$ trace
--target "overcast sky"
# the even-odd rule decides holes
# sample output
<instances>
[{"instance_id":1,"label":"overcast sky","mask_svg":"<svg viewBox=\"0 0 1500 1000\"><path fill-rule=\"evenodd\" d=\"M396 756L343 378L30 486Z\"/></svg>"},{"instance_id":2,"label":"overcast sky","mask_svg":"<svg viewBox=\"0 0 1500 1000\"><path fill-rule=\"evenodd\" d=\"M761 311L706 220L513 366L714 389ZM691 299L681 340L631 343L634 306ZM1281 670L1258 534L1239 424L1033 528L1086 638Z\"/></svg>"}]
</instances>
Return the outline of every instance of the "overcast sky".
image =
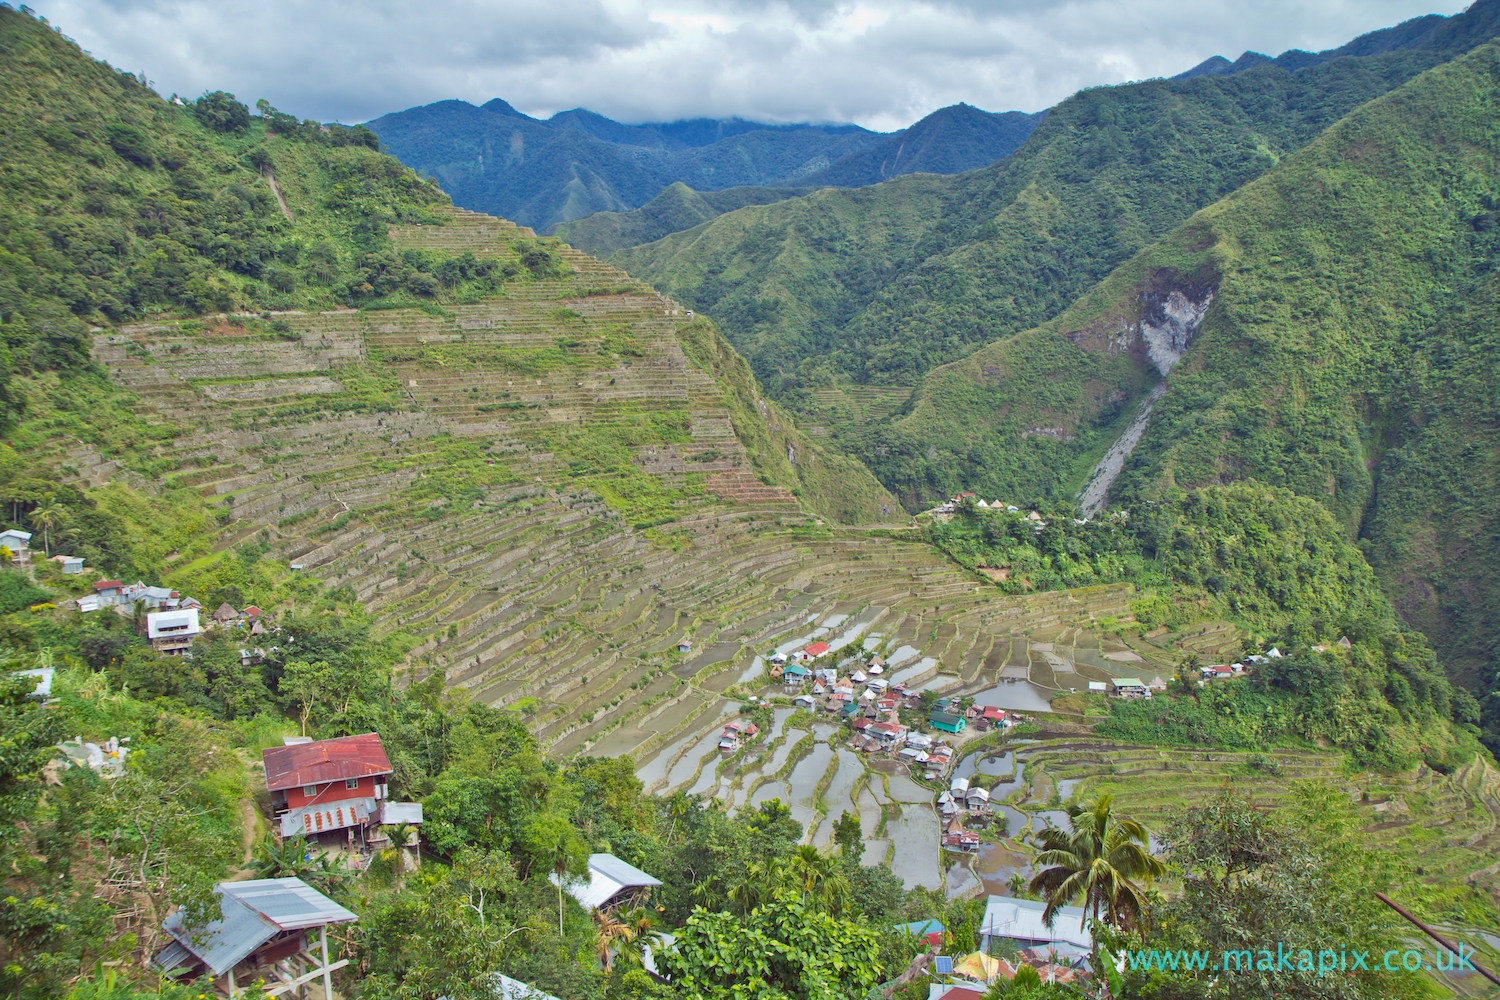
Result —
<instances>
[{"instance_id":1,"label":"overcast sky","mask_svg":"<svg viewBox=\"0 0 1500 1000\"><path fill-rule=\"evenodd\" d=\"M1172 75L1210 56L1334 47L1364 32L1427 13L1453 14L1465 6L1461 0L958 0L952 2L700 0L431 0L425 3L361 0L31 0L32 7L97 57L146 74L162 94L228 89L250 104L263 97L297 116L354 123L407 107L455 97L478 104L497 96L536 117L579 106L628 122L708 116L780 121L851 121L883 131L902 127L938 108L962 101L990 110L1042 110L1083 87Z\"/></svg>"}]
</instances>

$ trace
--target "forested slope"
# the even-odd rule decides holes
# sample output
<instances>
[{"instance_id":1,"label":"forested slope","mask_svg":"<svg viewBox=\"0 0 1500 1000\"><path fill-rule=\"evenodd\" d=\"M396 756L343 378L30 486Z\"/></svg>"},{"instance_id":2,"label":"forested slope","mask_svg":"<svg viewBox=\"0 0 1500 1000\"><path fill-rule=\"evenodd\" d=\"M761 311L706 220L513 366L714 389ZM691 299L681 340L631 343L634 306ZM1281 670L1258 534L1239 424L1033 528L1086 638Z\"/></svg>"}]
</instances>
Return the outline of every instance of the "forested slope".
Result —
<instances>
[{"instance_id":1,"label":"forested slope","mask_svg":"<svg viewBox=\"0 0 1500 1000\"><path fill-rule=\"evenodd\" d=\"M1500 49L1488 43L1359 110L1267 175L1188 221L1163 242L1134 258L1055 321L929 374L909 414L868 438L871 463L912 497L964 486L1003 496L1073 495L1169 366L1165 387L1109 496L1131 507L1204 484L1254 478L1317 499L1362 543L1399 610L1429 632L1451 670L1483 692L1494 684L1495 623L1489 607L1497 525L1494 385L1500 370L1490 344L1500 246L1494 224L1500 166L1494 119L1500 103ZM1500 733L1500 706L1491 695L1485 720L1492 743ZM1162 337L1175 334L1180 363L1163 365Z\"/></svg>"},{"instance_id":2,"label":"forested slope","mask_svg":"<svg viewBox=\"0 0 1500 1000\"><path fill-rule=\"evenodd\" d=\"M1335 59L1292 72L1270 64L1241 73L1088 90L1056 106L1016 155L992 167L946 179L901 179L865 191L831 191L738 212L648 245L621 251L612 260L719 320L771 395L846 428L862 415L849 396L818 391L845 385L910 386L931 368L1050 318L1117 265L1203 207L1265 171L1350 111L1492 33L1500 21L1500 3L1487 0L1428 35L1430 47Z\"/></svg>"}]
</instances>

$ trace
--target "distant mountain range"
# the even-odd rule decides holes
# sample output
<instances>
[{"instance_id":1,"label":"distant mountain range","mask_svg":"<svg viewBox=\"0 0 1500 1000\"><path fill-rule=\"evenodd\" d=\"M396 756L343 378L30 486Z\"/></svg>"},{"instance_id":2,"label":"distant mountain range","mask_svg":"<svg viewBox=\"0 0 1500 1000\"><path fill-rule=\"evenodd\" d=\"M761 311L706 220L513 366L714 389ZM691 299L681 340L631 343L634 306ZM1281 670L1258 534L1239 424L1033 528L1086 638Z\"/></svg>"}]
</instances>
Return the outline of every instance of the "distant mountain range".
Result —
<instances>
[{"instance_id":1,"label":"distant mountain range","mask_svg":"<svg viewBox=\"0 0 1500 1000\"><path fill-rule=\"evenodd\" d=\"M674 182L703 193L744 186L783 187L862 186L911 172L955 173L979 167L1010 154L1024 142L1043 116L1017 112L991 113L964 104L943 108L902 131L878 134L855 125L773 125L732 118L625 125L584 109L561 112L546 120L534 119L498 98L478 107L453 99L389 114L368 123L387 149L407 165L435 178L461 207L497 214L543 231L600 212L626 212L646 204Z\"/></svg>"},{"instance_id":2,"label":"distant mountain range","mask_svg":"<svg viewBox=\"0 0 1500 1000\"><path fill-rule=\"evenodd\" d=\"M1455 47L1466 48L1485 39L1472 31L1483 19L1456 19L1433 14L1417 17L1392 27L1369 32L1340 47L1315 53L1302 50L1289 50L1274 58L1254 51L1246 51L1233 63L1222 55L1213 56L1187 71L1171 78L1176 82L1203 76L1234 74L1265 64L1273 64L1290 72L1344 57L1365 57L1403 50L1453 51ZM1472 32L1469 37L1459 38L1465 32Z\"/></svg>"}]
</instances>

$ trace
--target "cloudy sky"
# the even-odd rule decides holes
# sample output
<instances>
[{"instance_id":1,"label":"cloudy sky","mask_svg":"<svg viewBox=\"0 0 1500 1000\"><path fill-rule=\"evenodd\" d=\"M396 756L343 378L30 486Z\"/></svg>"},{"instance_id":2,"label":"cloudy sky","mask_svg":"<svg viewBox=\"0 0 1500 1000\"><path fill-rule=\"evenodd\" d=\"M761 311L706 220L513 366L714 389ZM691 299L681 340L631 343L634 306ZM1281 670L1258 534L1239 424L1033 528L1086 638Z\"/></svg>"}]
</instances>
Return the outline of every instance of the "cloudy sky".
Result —
<instances>
[{"instance_id":1,"label":"cloudy sky","mask_svg":"<svg viewBox=\"0 0 1500 1000\"><path fill-rule=\"evenodd\" d=\"M456 97L478 104L497 96L538 117L580 105L627 122L730 115L770 121L853 121L882 131L902 127L937 108L962 101L990 110L1040 110L1081 88L1179 73L1210 55L1332 48L1364 32L1427 13L1453 14L1464 0L908 0L788 0L429 0L425 3L364 0L31 0L31 6L97 57L147 74L160 92L194 96L208 89L228 89L250 104L261 97L301 117L357 122L415 105Z\"/></svg>"}]
</instances>

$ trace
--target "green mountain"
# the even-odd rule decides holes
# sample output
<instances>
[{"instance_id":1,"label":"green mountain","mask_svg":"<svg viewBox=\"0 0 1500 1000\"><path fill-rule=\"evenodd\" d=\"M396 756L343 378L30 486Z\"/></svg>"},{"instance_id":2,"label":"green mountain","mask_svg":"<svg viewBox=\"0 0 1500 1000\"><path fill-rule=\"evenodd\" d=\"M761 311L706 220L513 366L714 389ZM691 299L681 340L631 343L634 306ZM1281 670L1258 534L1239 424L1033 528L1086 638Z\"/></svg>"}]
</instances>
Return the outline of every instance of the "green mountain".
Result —
<instances>
[{"instance_id":1,"label":"green mountain","mask_svg":"<svg viewBox=\"0 0 1500 1000\"><path fill-rule=\"evenodd\" d=\"M1046 113L986 112L963 103L940 109L908 127L863 150L850 153L826 169L807 178L805 184L819 186L858 187L913 173L955 174L981 167L1015 152L1033 132Z\"/></svg>"},{"instance_id":2,"label":"green mountain","mask_svg":"<svg viewBox=\"0 0 1500 1000\"><path fill-rule=\"evenodd\" d=\"M601 211L627 211L643 205L676 180L703 191L750 185L797 184L848 154L879 142L884 136L852 125L770 125L740 120L699 119L662 124L624 125L582 109L559 113L546 121L530 118L498 98L478 107L454 99L385 115L367 124L379 135L384 148L412 168L434 178L459 206L500 216L542 230Z\"/></svg>"},{"instance_id":3,"label":"green mountain","mask_svg":"<svg viewBox=\"0 0 1500 1000\"><path fill-rule=\"evenodd\" d=\"M539 229L551 229L598 213L627 214L680 183L704 194L748 187L862 186L914 171L953 173L981 166L1012 153L1032 131L1041 115L985 112L962 104L940 110L905 129L885 136L850 125L768 125L744 121L699 119L662 124L624 125L583 109L560 113L545 121L530 118L497 99L477 108L462 101L445 101L386 115L369 123L386 148L404 163L432 177L463 207L505 216ZM644 243L714 217L708 213L669 230L660 209L645 209L641 218L622 222L622 236ZM743 193L709 201L716 215L747 204L762 204L803 192L774 190L757 195ZM628 244L584 236L584 249L612 249Z\"/></svg>"},{"instance_id":4,"label":"green mountain","mask_svg":"<svg viewBox=\"0 0 1500 1000\"><path fill-rule=\"evenodd\" d=\"M652 242L672 233L692 228L726 213L750 205L763 205L810 193L810 188L747 186L714 191L695 191L678 180L667 186L654 198L639 208L626 212L599 212L555 227L555 236L593 255L604 257L622 248Z\"/></svg>"},{"instance_id":5,"label":"green mountain","mask_svg":"<svg viewBox=\"0 0 1500 1000\"><path fill-rule=\"evenodd\" d=\"M1333 59L1291 71L1269 63L1239 73L1087 90L1056 106L1015 155L991 167L948 178L901 178L870 190L828 191L735 213L647 245L619 251L611 260L718 320L772 396L839 432L895 404L931 368L1051 318L1120 263L1200 209L1259 175L1355 108L1500 29L1500 5L1490 0L1421 34L1421 47Z\"/></svg>"},{"instance_id":6,"label":"green mountain","mask_svg":"<svg viewBox=\"0 0 1500 1000\"><path fill-rule=\"evenodd\" d=\"M1204 484L1253 479L1318 499L1362 546L1398 610L1429 634L1454 674L1482 692L1495 688L1494 541L1500 535L1493 337L1500 244L1494 109L1500 99L1500 49L1488 43L1361 108L1260 179L1191 218L1161 243L1136 256L1052 322L929 373L905 415L864 439L871 467L910 501L963 487L1006 498L1085 495L1085 507L1109 500L1134 508ZM1490 694L1484 718L1489 740L1500 744L1500 698ZM1089 481L1096 464L1113 444L1117 462Z\"/></svg>"}]
</instances>

